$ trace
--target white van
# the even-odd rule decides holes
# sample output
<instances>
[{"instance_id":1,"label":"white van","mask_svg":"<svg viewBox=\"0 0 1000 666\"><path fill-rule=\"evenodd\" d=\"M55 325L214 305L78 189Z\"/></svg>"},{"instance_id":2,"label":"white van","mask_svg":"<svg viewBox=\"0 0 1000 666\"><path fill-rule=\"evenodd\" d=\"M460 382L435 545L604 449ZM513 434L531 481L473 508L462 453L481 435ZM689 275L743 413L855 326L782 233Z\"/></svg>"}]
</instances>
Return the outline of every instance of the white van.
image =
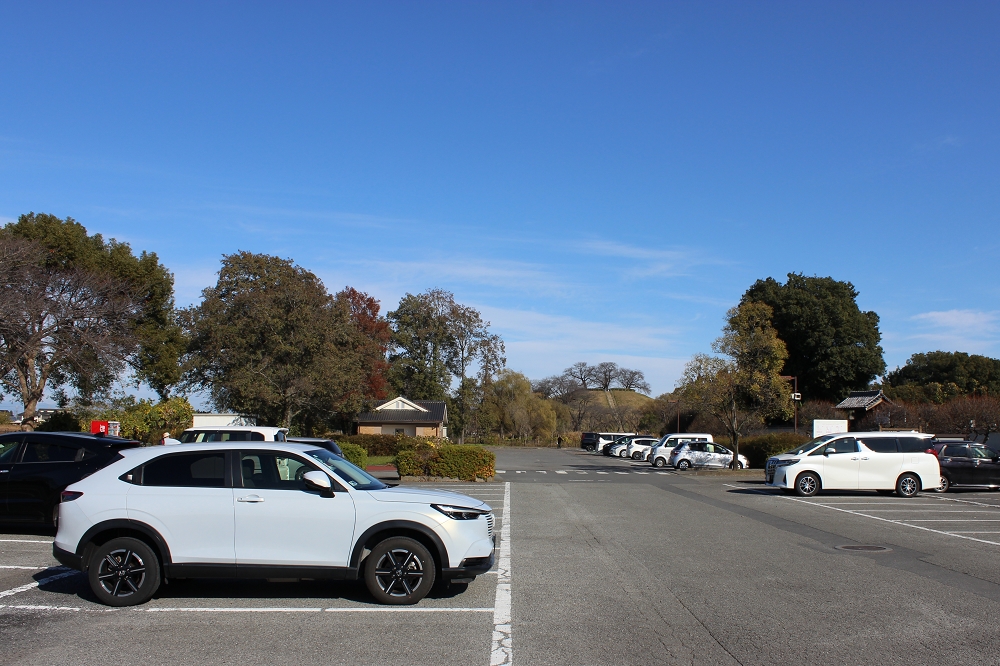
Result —
<instances>
[{"instance_id":1,"label":"white van","mask_svg":"<svg viewBox=\"0 0 1000 666\"><path fill-rule=\"evenodd\" d=\"M180 436L180 443L192 443L235 441L270 441L285 442L288 428L261 426L210 426L186 429Z\"/></svg>"},{"instance_id":2,"label":"white van","mask_svg":"<svg viewBox=\"0 0 1000 666\"><path fill-rule=\"evenodd\" d=\"M654 467L665 467L675 446L683 442L714 442L713 435L706 433L675 433L666 435L659 440L651 449L647 458Z\"/></svg>"},{"instance_id":3,"label":"white van","mask_svg":"<svg viewBox=\"0 0 1000 666\"><path fill-rule=\"evenodd\" d=\"M765 481L767 485L805 496L812 496L821 490L875 490L885 495L894 492L901 497L914 497L921 489L936 490L942 482L938 457L926 451L931 448L932 435L914 432L854 432L824 435L790 451L768 459L765 469Z\"/></svg>"}]
</instances>

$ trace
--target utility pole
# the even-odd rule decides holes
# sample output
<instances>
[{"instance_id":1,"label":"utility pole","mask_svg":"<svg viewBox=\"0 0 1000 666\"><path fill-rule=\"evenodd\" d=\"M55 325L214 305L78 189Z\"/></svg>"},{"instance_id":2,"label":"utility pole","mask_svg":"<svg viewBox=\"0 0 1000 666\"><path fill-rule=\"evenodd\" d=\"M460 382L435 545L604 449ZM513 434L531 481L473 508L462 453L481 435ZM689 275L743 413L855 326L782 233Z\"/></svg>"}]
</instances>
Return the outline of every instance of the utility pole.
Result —
<instances>
[{"instance_id":1,"label":"utility pole","mask_svg":"<svg viewBox=\"0 0 1000 666\"><path fill-rule=\"evenodd\" d=\"M676 433L680 433L680 400L672 400L667 402L670 404L677 404L677 424Z\"/></svg>"}]
</instances>

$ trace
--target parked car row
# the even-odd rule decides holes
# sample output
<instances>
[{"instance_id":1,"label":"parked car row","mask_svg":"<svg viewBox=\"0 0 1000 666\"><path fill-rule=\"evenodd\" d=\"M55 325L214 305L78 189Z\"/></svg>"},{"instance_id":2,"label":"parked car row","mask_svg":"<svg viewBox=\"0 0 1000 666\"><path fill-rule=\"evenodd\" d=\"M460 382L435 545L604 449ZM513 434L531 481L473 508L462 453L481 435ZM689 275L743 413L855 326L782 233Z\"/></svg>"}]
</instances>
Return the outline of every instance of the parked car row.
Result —
<instances>
[{"instance_id":1,"label":"parked car row","mask_svg":"<svg viewBox=\"0 0 1000 666\"><path fill-rule=\"evenodd\" d=\"M583 448L602 453L607 456L649 462L655 467L671 467L681 470L693 468L747 468L749 464L747 458L741 455L737 459L734 466L732 451L722 445L714 443L713 436L707 433L677 433L665 435L659 438L650 435L618 434L613 440L606 442L596 436L603 436L608 433L585 433L582 439L597 442L592 450L588 445ZM588 439L587 435L595 436Z\"/></svg>"}]
</instances>

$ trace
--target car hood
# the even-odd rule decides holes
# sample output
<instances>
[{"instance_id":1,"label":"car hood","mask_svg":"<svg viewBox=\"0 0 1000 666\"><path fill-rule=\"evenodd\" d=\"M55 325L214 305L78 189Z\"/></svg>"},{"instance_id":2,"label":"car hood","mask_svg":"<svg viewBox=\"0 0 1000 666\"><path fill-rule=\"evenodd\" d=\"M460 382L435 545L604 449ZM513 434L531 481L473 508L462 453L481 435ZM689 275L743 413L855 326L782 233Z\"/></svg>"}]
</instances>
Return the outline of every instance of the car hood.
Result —
<instances>
[{"instance_id":1,"label":"car hood","mask_svg":"<svg viewBox=\"0 0 1000 666\"><path fill-rule=\"evenodd\" d=\"M387 489L367 491L374 499L384 502L400 502L430 504L444 504L489 510L489 505L482 501L462 494L435 489L425 489L405 487L385 488Z\"/></svg>"}]
</instances>

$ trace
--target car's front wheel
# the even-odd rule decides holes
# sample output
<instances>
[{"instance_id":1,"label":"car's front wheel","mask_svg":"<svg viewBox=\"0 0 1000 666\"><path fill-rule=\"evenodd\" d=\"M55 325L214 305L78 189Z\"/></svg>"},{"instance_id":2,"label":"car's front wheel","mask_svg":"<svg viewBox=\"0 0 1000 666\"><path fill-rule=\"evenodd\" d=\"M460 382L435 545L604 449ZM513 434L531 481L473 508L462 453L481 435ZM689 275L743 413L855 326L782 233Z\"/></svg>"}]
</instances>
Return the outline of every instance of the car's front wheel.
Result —
<instances>
[{"instance_id":1,"label":"car's front wheel","mask_svg":"<svg viewBox=\"0 0 1000 666\"><path fill-rule=\"evenodd\" d=\"M632 459L635 460L640 460L642 457L642 453L638 451L637 451L632 454Z\"/></svg>"},{"instance_id":2,"label":"car's front wheel","mask_svg":"<svg viewBox=\"0 0 1000 666\"><path fill-rule=\"evenodd\" d=\"M628 457L627 450L624 449L620 451L619 456L620 457L624 458Z\"/></svg>"},{"instance_id":3,"label":"car's front wheel","mask_svg":"<svg viewBox=\"0 0 1000 666\"><path fill-rule=\"evenodd\" d=\"M943 493L948 492L951 486L950 479L946 476L942 474L940 478L940 485L937 491Z\"/></svg>"},{"instance_id":4,"label":"car's front wheel","mask_svg":"<svg viewBox=\"0 0 1000 666\"><path fill-rule=\"evenodd\" d=\"M391 537L377 544L366 560L365 572L364 576L367 587L377 601L387 604L415 604L427 595L434 583L435 577L435 563L429 551L419 541L406 537Z\"/></svg>"},{"instance_id":5,"label":"car's front wheel","mask_svg":"<svg viewBox=\"0 0 1000 666\"><path fill-rule=\"evenodd\" d=\"M810 497L816 495L820 488L820 481L817 475L811 472L807 472L802 474L796 479L795 490L799 496Z\"/></svg>"},{"instance_id":6,"label":"car's front wheel","mask_svg":"<svg viewBox=\"0 0 1000 666\"><path fill-rule=\"evenodd\" d=\"M659 457L654 459L653 464L654 467L661 468L666 466L666 460L663 458Z\"/></svg>"},{"instance_id":7,"label":"car's front wheel","mask_svg":"<svg viewBox=\"0 0 1000 666\"><path fill-rule=\"evenodd\" d=\"M157 557L150 546L144 542L130 537L119 537L111 540L95 549L89 562L88 577L92 591L103 604L117 607L138 605L150 599L160 585L160 566Z\"/></svg>"},{"instance_id":8,"label":"car's front wheel","mask_svg":"<svg viewBox=\"0 0 1000 666\"><path fill-rule=\"evenodd\" d=\"M690 469L691 465L690 461L686 460L680 460L676 465L676 469L681 470L685 470Z\"/></svg>"}]
</instances>

